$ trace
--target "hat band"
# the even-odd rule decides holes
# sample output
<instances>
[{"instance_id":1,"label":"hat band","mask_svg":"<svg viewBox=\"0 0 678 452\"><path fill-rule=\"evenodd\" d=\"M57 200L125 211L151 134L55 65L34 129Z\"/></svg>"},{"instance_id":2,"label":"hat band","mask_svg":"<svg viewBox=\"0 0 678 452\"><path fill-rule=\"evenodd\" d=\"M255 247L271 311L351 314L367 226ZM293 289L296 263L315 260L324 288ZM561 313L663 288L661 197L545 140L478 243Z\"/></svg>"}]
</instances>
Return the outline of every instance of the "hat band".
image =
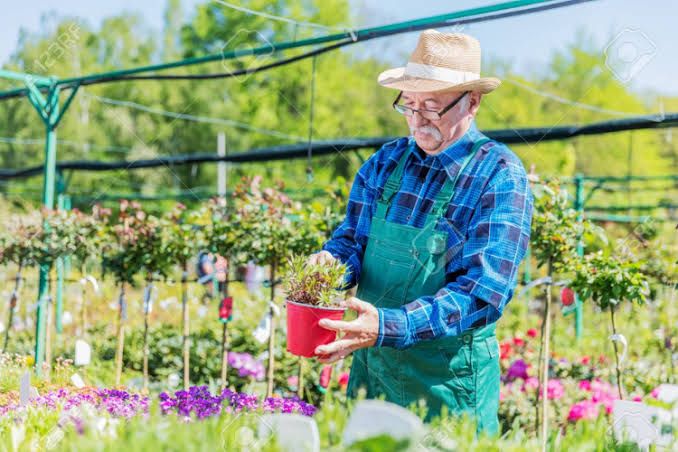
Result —
<instances>
[{"instance_id":1,"label":"hat band","mask_svg":"<svg viewBox=\"0 0 678 452\"><path fill-rule=\"evenodd\" d=\"M478 73L457 70L430 65L408 62L405 71L405 75L426 79L450 82L457 84L478 80L480 77Z\"/></svg>"}]
</instances>

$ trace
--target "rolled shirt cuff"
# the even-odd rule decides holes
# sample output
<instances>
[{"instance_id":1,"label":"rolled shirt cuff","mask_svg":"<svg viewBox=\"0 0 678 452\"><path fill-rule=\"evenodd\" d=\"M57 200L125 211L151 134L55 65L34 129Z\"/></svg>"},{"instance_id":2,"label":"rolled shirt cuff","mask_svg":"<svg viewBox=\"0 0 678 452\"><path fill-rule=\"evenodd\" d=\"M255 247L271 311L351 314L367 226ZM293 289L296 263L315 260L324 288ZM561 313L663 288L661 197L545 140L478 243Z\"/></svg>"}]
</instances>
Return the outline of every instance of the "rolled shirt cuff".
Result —
<instances>
[{"instance_id":1,"label":"rolled shirt cuff","mask_svg":"<svg viewBox=\"0 0 678 452\"><path fill-rule=\"evenodd\" d=\"M405 310L401 308L378 308L379 318L379 332L375 346L382 347L390 347L400 349L405 348L409 345L409 340L408 319Z\"/></svg>"}]
</instances>

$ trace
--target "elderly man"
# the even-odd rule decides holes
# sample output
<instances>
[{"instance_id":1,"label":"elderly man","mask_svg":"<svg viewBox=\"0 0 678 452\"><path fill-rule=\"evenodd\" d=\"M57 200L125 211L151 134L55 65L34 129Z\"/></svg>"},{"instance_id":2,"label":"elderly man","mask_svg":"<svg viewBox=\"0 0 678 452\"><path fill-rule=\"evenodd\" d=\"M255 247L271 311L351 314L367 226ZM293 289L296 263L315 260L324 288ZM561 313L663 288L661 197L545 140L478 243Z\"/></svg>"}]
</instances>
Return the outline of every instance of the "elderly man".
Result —
<instances>
[{"instance_id":1,"label":"elderly man","mask_svg":"<svg viewBox=\"0 0 678 452\"><path fill-rule=\"evenodd\" d=\"M342 333L336 341L315 349L323 362L332 362L353 353L348 392L353 396L364 387L369 398L382 396L405 407L422 399L426 401L429 419L439 414L444 406L449 413L467 413L476 419L479 431L497 432L500 373L495 325L512 296L519 266L529 242L533 200L524 167L518 157L505 145L489 139L477 130L474 121L483 95L491 92L501 83L497 78L480 78L480 44L473 36L423 31L406 67L387 70L379 76L379 84L399 91L392 107L404 116L413 135L386 144L361 167L354 181L345 219L319 253L310 256L312 263L338 259L350 267L349 285L358 284L357 298L349 299L347 305L359 315L352 321L321 320L320 326Z\"/></svg>"}]
</instances>

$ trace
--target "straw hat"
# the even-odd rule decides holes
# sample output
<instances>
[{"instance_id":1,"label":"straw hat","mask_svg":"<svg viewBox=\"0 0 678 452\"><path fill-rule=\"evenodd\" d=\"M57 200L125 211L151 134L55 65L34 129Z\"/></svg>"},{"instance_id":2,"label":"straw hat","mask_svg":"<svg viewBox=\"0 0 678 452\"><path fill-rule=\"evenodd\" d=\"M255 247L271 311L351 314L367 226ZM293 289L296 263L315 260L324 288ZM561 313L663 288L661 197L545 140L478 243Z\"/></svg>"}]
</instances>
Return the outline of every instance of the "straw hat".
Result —
<instances>
[{"instance_id":1,"label":"straw hat","mask_svg":"<svg viewBox=\"0 0 678 452\"><path fill-rule=\"evenodd\" d=\"M403 91L422 92L449 91L477 91L483 94L489 93L499 86L500 80L493 77L480 77L481 53L480 44L478 40L468 35L459 33L442 33L431 29L420 33L419 41L406 66L386 70L379 75L378 81L382 86Z\"/></svg>"}]
</instances>

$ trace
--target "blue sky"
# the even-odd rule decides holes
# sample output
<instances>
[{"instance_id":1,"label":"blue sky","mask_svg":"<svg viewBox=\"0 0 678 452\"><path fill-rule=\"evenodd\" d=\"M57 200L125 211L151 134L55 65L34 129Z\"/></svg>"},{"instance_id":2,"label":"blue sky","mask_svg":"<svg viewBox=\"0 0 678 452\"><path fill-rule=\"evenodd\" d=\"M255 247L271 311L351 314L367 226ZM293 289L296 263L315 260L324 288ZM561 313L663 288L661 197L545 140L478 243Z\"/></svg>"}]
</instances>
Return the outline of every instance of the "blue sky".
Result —
<instances>
[{"instance_id":1,"label":"blue sky","mask_svg":"<svg viewBox=\"0 0 678 452\"><path fill-rule=\"evenodd\" d=\"M544 72L544 66L554 51L563 49L575 39L577 32L583 30L592 36L603 57L608 46L626 42L619 50L631 61L636 61L633 52L642 47L640 64L642 68L631 75L630 87L641 92L649 90L668 95L678 95L678 53L676 49L675 20L678 16L678 0L600 0L589 3L523 17L504 19L490 23L470 25L463 30L481 40L484 54L513 62L518 72L526 74ZM15 47L20 28L35 31L39 30L41 15L56 10L59 14L82 17L95 27L105 17L127 11L140 12L152 27L161 29L165 0L119 0L108 2L95 2L88 0L23 0L10 6L6 5L0 18L0 63L5 62ZM355 12L361 19L361 25L377 25L458 10L497 2L484 0L444 1L420 0L351 0ZM386 55L389 59L398 60L413 48L416 42L416 33L402 36L381 39L362 45L361 51L376 55ZM183 6L188 11L196 4L206 0L183 0Z\"/></svg>"}]
</instances>

